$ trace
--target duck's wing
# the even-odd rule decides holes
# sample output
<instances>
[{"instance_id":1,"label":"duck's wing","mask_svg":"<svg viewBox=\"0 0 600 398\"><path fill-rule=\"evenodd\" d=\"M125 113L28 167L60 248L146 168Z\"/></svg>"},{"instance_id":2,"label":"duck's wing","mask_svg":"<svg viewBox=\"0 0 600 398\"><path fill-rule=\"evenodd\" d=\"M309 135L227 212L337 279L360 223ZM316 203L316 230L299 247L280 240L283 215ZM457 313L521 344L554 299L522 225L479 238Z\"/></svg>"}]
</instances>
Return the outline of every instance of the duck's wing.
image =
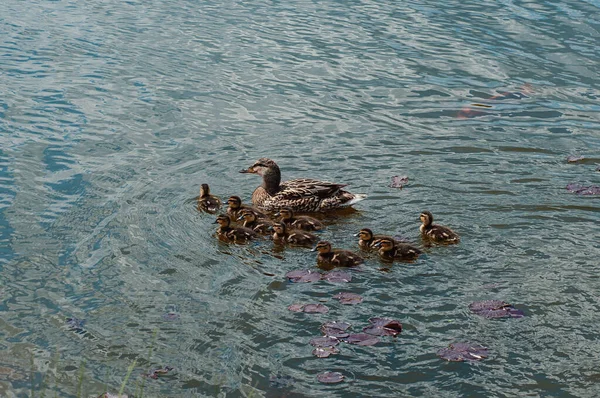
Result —
<instances>
[{"instance_id":1,"label":"duck's wing","mask_svg":"<svg viewBox=\"0 0 600 398\"><path fill-rule=\"evenodd\" d=\"M299 199L309 197L316 197L322 199L334 196L341 188L346 186L346 184L340 184L312 179L301 178L303 179L297 179L291 180L281 183L279 192L275 195L282 200L288 200Z\"/></svg>"}]
</instances>

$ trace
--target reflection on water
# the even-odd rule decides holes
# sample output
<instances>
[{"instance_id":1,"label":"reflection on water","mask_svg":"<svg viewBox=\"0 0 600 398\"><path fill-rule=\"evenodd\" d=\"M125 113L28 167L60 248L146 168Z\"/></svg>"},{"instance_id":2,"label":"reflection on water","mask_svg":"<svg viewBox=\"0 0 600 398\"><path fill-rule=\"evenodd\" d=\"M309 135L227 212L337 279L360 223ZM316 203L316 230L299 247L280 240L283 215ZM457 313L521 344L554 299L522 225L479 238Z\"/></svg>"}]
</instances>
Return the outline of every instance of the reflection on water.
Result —
<instances>
[{"instance_id":1,"label":"reflection on water","mask_svg":"<svg viewBox=\"0 0 600 398\"><path fill-rule=\"evenodd\" d=\"M599 186L599 88L598 5L584 1L484 4L480 3L312 2L115 2L33 2L0 4L5 23L0 26L0 252L3 353L0 357L0 396L27 396L47 385L46 395L77 396L80 380L84 396L98 396L107 384L115 393L136 361L126 390L132 397L143 382L145 396L395 396L597 395L598 318L598 196L569 193L566 185ZM337 247L358 250L355 233L364 227L419 243L419 213L427 209L462 236L460 245L428 248L415 263L383 264L373 255L348 283L291 283L283 276L290 271L315 267L315 254L304 248L275 248L268 239L235 246L215 238L215 216L197 211L195 198L203 182L222 200L237 194L247 203L259 181L238 174L238 170L264 155L277 160L285 179L309 177L349 184L349 190L370 195L352 210L324 215L321 237ZM316 359L309 344L326 321L346 321L358 332L373 317L390 317L403 323L403 334L372 346L343 345L338 355ZM477 363L447 363L435 354L456 341L488 346L489 358ZM470 313L468 304L484 300L504 300L526 313L521 319L489 320ZM327 314L292 313L286 308L293 303L320 303L330 308ZM315 377L326 371L342 372L345 382L321 385ZM362 295L362 303L344 306L332 297L345 291ZM403 190L388 186L395 175L409 177ZM155 379L141 376L174 367ZM586 156L582 162L569 163L566 156ZM85 361L83 381L77 375Z\"/></svg>"}]
</instances>

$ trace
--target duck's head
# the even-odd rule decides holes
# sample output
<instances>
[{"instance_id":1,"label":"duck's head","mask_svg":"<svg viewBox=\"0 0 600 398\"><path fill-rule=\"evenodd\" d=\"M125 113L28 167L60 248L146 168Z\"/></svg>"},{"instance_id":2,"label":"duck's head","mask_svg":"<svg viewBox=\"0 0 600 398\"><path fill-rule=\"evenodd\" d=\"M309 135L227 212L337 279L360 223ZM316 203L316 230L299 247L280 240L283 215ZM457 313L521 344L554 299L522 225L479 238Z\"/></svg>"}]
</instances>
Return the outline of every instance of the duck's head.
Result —
<instances>
[{"instance_id":1,"label":"duck's head","mask_svg":"<svg viewBox=\"0 0 600 398\"><path fill-rule=\"evenodd\" d=\"M377 242L378 243L374 246L381 248L379 249L385 252L392 250L394 248L394 244L393 240L385 238L384 238Z\"/></svg>"},{"instance_id":2,"label":"duck's head","mask_svg":"<svg viewBox=\"0 0 600 398\"><path fill-rule=\"evenodd\" d=\"M246 209L244 210L243 210L238 220L242 220L243 219L244 221L251 222L256 221L256 215L252 210Z\"/></svg>"},{"instance_id":3,"label":"duck's head","mask_svg":"<svg viewBox=\"0 0 600 398\"><path fill-rule=\"evenodd\" d=\"M432 224L433 222L433 216L431 212L427 211L423 211L420 215L420 219L424 226L428 226Z\"/></svg>"},{"instance_id":4,"label":"duck's head","mask_svg":"<svg viewBox=\"0 0 600 398\"><path fill-rule=\"evenodd\" d=\"M327 241L319 241L316 245L311 251L316 251L323 254L331 252L331 243Z\"/></svg>"},{"instance_id":5,"label":"duck's head","mask_svg":"<svg viewBox=\"0 0 600 398\"><path fill-rule=\"evenodd\" d=\"M209 185L207 184L201 184L200 191L200 197L204 197L208 196L210 192Z\"/></svg>"},{"instance_id":6,"label":"duck's head","mask_svg":"<svg viewBox=\"0 0 600 398\"><path fill-rule=\"evenodd\" d=\"M232 196L227 200L228 206L228 207L234 210L236 210L240 208L242 203L241 198L237 196Z\"/></svg>"},{"instance_id":7,"label":"duck's head","mask_svg":"<svg viewBox=\"0 0 600 398\"><path fill-rule=\"evenodd\" d=\"M229 226L231 221L228 215L224 214L220 214L217 218L214 223L217 224L218 224L222 227L227 227Z\"/></svg>"},{"instance_id":8,"label":"duck's head","mask_svg":"<svg viewBox=\"0 0 600 398\"><path fill-rule=\"evenodd\" d=\"M276 214L281 217L281 220L288 220L292 218L293 218L293 210L289 208L283 208Z\"/></svg>"},{"instance_id":9,"label":"duck's head","mask_svg":"<svg viewBox=\"0 0 600 398\"><path fill-rule=\"evenodd\" d=\"M266 158L260 158L251 166L249 168L240 170L240 173L250 173L257 174L263 176L271 171L275 171L276 170L279 174L279 168L277 164L273 160Z\"/></svg>"},{"instance_id":10,"label":"duck's head","mask_svg":"<svg viewBox=\"0 0 600 398\"><path fill-rule=\"evenodd\" d=\"M272 228L275 233L279 235L282 235L286 233L286 227L285 223L281 222L280 222L273 224Z\"/></svg>"},{"instance_id":11,"label":"duck's head","mask_svg":"<svg viewBox=\"0 0 600 398\"><path fill-rule=\"evenodd\" d=\"M356 234L354 235L358 237L359 237L360 240L367 241L371 240L373 237L373 231L367 228L363 228Z\"/></svg>"}]
</instances>

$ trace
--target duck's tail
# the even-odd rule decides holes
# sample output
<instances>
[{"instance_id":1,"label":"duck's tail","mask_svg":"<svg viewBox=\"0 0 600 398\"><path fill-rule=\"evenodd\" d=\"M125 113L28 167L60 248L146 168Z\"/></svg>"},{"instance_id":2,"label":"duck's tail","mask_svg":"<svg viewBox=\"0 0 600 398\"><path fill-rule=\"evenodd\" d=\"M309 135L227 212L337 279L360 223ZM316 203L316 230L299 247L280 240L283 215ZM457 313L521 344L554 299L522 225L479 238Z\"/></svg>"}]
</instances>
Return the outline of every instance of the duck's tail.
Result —
<instances>
[{"instance_id":1,"label":"duck's tail","mask_svg":"<svg viewBox=\"0 0 600 398\"><path fill-rule=\"evenodd\" d=\"M349 206L354 205L354 204L367 198L367 195L365 194L353 194L353 198L344 204L344 206Z\"/></svg>"}]
</instances>

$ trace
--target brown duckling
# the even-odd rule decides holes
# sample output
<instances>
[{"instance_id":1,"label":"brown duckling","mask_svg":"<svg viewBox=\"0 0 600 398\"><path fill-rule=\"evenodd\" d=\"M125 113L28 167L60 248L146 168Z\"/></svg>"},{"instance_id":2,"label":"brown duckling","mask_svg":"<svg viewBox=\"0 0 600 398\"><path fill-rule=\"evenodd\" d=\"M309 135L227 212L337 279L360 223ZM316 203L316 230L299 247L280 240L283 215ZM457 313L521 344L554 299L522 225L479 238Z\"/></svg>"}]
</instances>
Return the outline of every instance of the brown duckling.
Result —
<instances>
[{"instance_id":1,"label":"brown duckling","mask_svg":"<svg viewBox=\"0 0 600 398\"><path fill-rule=\"evenodd\" d=\"M377 234L373 234L372 230L368 228L363 228L356 234L353 236L359 237L358 246L362 249L367 251L376 249L375 245L382 239L386 238L391 239L397 244L401 243L390 236Z\"/></svg>"},{"instance_id":2,"label":"brown duckling","mask_svg":"<svg viewBox=\"0 0 600 398\"><path fill-rule=\"evenodd\" d=\"M228 205L227 212L233 220L237 220L241 215L241 211L244 209L250 209L256 214L258 218L268 218L264 213L257 209L252 206L242 204L242 199L238 196L231 196L227 201Z\"/></svg>"},{"instance_id":3,"label":"brown duckling","mask_svg":"<svg viewBox=\"0 0 600 398\"><path fill-rule=\"evenodd\" d=\"M306 216L295 216L293 210L290 208L283 208L274 216L281 216L280 221L285 223L289 228L293 228L305 231L318 231L323 228L323 224L318 220L312 217Z\"/></svg>"},{"instance_id":4,"label":"brown duckling","mask_svg":"<svg viewBox=\"0 0 600 398\"><path fill-rule=\"evenodd\" d=\"M357 254L351 251L340 249L332 249L331 243L327 241L319 241L311 251L318 251L317 259L317 263L322 266L337 267L353 267L364 263L364 259Z\"/></svg>"},{"instance_id":5,"label":"brown duckling","mask_svg":"<svg viewBox=\"0 0 600 398\"><path fill-rule=\"evenodd\" d=\"M220 209L221 205L221 200L216 196L210 194L210 189L208 184L201 184L200 192L197 203L198 209L210 213L214 213Z\"/></svg>"},{"instance_id":6,"label":"brown duckling","mask_svg":"<svg viewBox=\"0 0 600 398\"><path fill-rule=\"evenodd\" d=\"M273 238L274 242L279 243L288 243L296 245L300 245L305 246L314 244L319 238L315 235L304 231L296 230L289 230L285 223L281 222L273 224Z\"/></svg>"},{"instance_id":7,"label":"brown duckling","mask_svg":"<svg viewBox=\"0 0 600 398\"><path fill-rule=\"evenodd\" d=\"M390 238L381 238L374 246L379 248L378 252L381 259L385 261L392 261L397 260L406 261L415 260L422 252L421 250L407 243L398 243Z\"/></svg>"},{"instance_id":8,"label":"brown duckling","mask_svg":"<svg viewBox=\"0 0 600 398\"><path fill-rule=\"evenodd\" d=\"M420 231L423 237L436 242L449 244L458 243L460 239L458 234L449 228L447 227L433 224L433 217L432 213L428 211L425 211L420 214L420 219L422 223L420 227Z\"/></svg>"},{"instance_id":9,"label":"brown duckling","mask_svg":"<svg viewBox=\"0 0 600 398\"><path fill-rule=\"evenodd\" d=\"M219 224L219 228L217 230L217 234L220 238L225 240L234 242L239 243L254 239L258 237L257 233L251 229L243 227L231 227L231 220L229 216L225 214L220 214L214 223Z\"/></svg>"},{"instance_id":10,"label":"brown duckling","mask_svg":"<svg viewBox=\"0 0 600 398\"><path fill-rule=\"evenodd\" d=\"M258 218L256 214L251 210L246 208L242 209L240 217L239 216L238 221L244 220L243 223L243 227L251 229L256 232L263 235L267 235L271 233L274 222L266 218Z\"/></svg>"}]
</instances>

